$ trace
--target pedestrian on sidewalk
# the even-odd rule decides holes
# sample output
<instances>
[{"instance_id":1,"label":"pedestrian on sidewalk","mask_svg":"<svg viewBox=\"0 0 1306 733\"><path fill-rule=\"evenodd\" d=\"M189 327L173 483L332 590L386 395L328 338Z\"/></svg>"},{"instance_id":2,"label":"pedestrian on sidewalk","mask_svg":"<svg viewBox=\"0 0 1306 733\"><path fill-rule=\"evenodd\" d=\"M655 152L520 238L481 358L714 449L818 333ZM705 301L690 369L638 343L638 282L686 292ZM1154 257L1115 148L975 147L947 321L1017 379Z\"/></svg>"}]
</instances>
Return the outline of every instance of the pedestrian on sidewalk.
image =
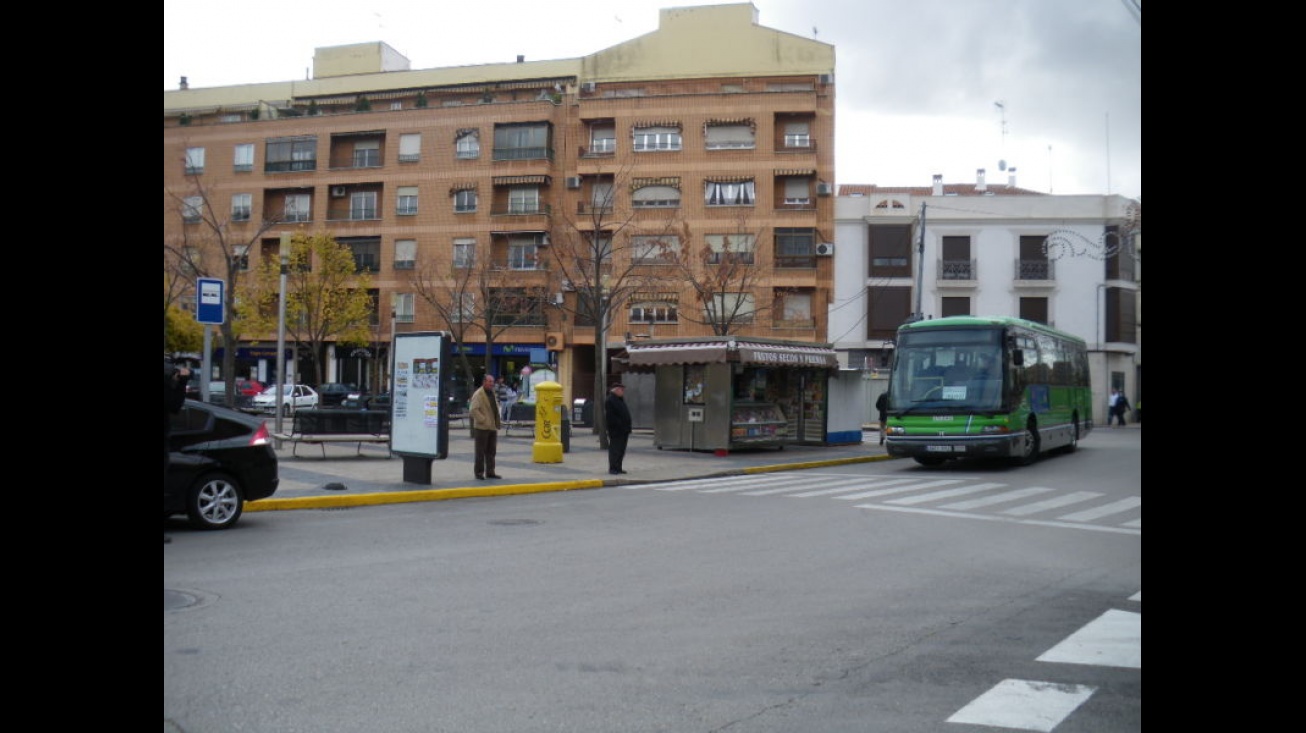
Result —
<instances>
[{"instance_id":1,"label":"pedestrian on sidewalk","mask_svg":"<svg viewBox=\"0 0 1306 733\"><path fill-rule=\"evenodd\" d=\"M470 401L469 414L473 430L474 448L474 474L476 479L497 479L502 478L495 471L498 433L502 425L500 410L495 393L496 381L493 375L487 373L483 378L482 386L473 393Z\"/></svg>"},{"instance_id":2,"label":"pedestrian on sidewalk","mask_svg":"<svg viewBox=\"0 0 1306 733\"><path fill-rule=\"evenodd\" d=\"M879 444L883 445L885 441L885 435L887 428L888 395L887 390L880 394L876 401L875 406L877 410L880 429Z\"/></svg>"},{"instance_id":3,"label":"pedestrian on sidewalk","mask_svg":"<svg viewBox=\"0 0 1306 733\"><path fill-rule=\"evenodd\" d=\"M624 384L618 383L611 387L604 406L606 427L609 443L608 449L609 473L615 475L628 473L622 468L629 436L632 431L632 420L630 412L624 400Z\"/></svg>"},{"instance_id":4,"label":"pedestrian on sidewalk","mask_svg":"<svg viewBox=\"0 0 1306 733\"><path fill-rule=\"evenodd\" d=\"M1108 425L1126 426L1125 412L1129 409L1129 404L1125 396L1115 388L1112 388L1109 402Z\"/></svg>"}]
</instances>

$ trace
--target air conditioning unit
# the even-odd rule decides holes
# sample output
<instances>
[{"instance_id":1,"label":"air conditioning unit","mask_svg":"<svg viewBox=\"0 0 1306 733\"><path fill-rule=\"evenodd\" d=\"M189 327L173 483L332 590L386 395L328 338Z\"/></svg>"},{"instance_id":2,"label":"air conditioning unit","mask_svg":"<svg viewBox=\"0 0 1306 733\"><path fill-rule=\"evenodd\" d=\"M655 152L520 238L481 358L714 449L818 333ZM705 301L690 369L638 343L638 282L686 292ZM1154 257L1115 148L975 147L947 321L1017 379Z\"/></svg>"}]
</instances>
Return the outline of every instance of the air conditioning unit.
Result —
<instances>
[{"instance_id":1,"label":"air conditioning unit","mask_svg":"<svg viewBox=\"0 0 1306 733\"><path fill-rule=\"evenodd\" d=\"M832 192L832 188L830 184L823 182L817 183L817 196L830 196Z\"/></svg>"},{"instance_id":2,"label":"air conditioning unit","mask_svg":"<svg viewBox=\"0 0 1306 733\"><path fill-rule=\"evenodd\" d=\"M563 351L565 346L564 332L549 332L546 336L546 346L549 351Z\"/></svg>"},{"instance_id":3,"label":"air conditioning unit","mask_svg":"<svg viewBox=\"0 0 1306 733\"><path fill-rule=\"evenodd\" d=\"M333 186L330 190L331 197L336 198L341 198L346 196L346 188L343 186Z\"/></svg>"},{"instance_id":4,"label":"air conditioning unit","mask_svg":"<svg viewBox=\"0 0 1306 733\"><path fill-rule=\"evenodd\" d=\"M596 90L596 82L582 82L580 88L582 93L594 93Z\"/></svg>"},{"instance_id":5,"label":"air conditioning unit","mask_svg":"<svg viewBox=\"0 0 1306 733\"><path fill-rule=\"evenodd\" d=\"M823 85L828 85L832 83L832 74L829 73L819 74L819 83Z\"/></svg>"},{"instance_id":6,"label":"air conditioning unit","mask_svg":"<svg viewBox=\"0 0 1306 733\"><path fill-rule=\"evenodd\" d=\"M826 257L833 256L835 247L834 243L826 242L816 244L816 255Z\"/></svg>"},{"instance_id":7,"label":"air conditioning unit","mask_svg":"<svg viewBox=\"0 0 1306 733\"><path fill-rule=\"evenodd\" d=\"M581 178L577 175L572 177L566 177L565 182L566 188L571 189L577 189L581 188Z\"/></svg>"}]
</instances>

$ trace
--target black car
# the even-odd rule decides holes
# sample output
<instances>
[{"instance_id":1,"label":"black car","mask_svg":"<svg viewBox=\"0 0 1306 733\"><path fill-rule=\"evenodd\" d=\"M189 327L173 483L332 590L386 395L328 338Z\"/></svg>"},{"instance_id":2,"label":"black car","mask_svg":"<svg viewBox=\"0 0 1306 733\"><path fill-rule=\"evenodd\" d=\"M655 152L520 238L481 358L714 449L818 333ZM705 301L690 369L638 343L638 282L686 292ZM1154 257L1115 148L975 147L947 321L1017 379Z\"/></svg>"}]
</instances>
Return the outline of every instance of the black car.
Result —
<instances>
[{"instance_id":1,"label":"black car","mask_svg":"<svg viewBox=\"0 0 1306 733\"><path fill-rule=\"evenodd\" d=\"M317 388L320 401L320 407L339 407L349 395L359 393L358 387L351 383L324 383Z\"/></svg>"},{"instance_id":2,"label":"black car","mask_svg":"<svg viewBox=\"0 0 1306 733\"><path fill-rule=\"evenodd\" d=\"M179 413L171 416L170 459L164 490L164 518L183 514L194 527L207 530L226 529L234 525L242 514L244 502L265 498L274 494L279 482L277 458L265 419L216 405L188 399Z\"/></svg>"}]
</instances>

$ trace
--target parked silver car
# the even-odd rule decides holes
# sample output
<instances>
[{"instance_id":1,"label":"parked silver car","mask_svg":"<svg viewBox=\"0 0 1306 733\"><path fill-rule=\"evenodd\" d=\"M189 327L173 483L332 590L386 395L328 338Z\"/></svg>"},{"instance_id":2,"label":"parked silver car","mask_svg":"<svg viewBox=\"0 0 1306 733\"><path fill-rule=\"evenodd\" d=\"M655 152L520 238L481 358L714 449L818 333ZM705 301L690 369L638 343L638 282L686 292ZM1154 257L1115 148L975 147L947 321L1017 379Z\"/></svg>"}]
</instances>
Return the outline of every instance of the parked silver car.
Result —
<instances>
[{"instance_id":1,"label":"parked silver car","mask_svg":"<svg viewBox=\"0 0 1306 733\"><path fill-rule=\"evenodd\" d=\"M278 398L276 385L272 385L253 398L251 409L255 411L275 414L279 408L283 416L291 416L297 409L316 408L320 403L319 394L311 387L301 384L287 384L282 386L282 395Z\"/></svg>"}]
</instances>

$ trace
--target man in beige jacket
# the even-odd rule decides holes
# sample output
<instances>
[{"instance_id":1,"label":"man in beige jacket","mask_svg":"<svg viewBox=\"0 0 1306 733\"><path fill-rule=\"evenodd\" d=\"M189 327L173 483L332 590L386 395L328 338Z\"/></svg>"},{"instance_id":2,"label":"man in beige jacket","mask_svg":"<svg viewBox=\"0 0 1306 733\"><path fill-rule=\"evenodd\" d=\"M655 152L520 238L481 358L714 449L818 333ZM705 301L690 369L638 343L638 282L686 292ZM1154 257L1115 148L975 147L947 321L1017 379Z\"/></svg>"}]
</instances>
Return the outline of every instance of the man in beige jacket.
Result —
<instances>
[{"instance_id":1,"label":"man in beige jacket","mask_svg":"<svg viewBox=\"0 0 1306 733\"><path fill-rule=\"evenodd\" d=\"M475 450L474 465L474 474L477 479L497 479L501 478L495 471L498 432L501 427L501 419L499 406L495 393L496 381L494 376L487 373L483 378L482 386L473 393L470 402L469 413L472 425Z\"/></svg>"}]
</instances>

